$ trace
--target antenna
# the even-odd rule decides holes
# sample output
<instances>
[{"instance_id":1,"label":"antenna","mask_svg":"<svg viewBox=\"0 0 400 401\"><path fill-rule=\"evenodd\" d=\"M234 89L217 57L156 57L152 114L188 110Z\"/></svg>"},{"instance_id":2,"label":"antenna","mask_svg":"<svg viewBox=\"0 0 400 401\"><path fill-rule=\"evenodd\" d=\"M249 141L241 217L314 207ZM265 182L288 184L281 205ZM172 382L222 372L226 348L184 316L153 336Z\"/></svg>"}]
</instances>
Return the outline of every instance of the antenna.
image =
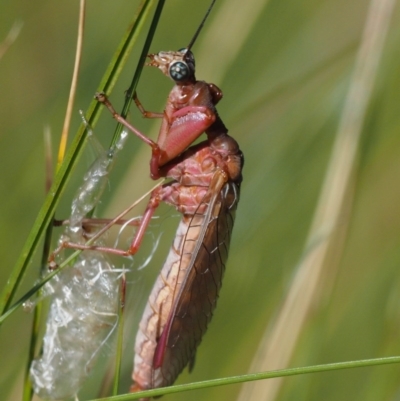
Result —
<instances>
[{"instance_id":1,"label":"antenna","mask_svg":"<svg viewBox=\"0 0 400 401\"><path fill-rule=\"evenodd\" d=\"M189 51L195 42L200 32L203 27L205 22L213 7L216 1L217 0L213 0L206 13L203 19L189 44L186 48L187 51Z\"/></svg>"}]
</instances>

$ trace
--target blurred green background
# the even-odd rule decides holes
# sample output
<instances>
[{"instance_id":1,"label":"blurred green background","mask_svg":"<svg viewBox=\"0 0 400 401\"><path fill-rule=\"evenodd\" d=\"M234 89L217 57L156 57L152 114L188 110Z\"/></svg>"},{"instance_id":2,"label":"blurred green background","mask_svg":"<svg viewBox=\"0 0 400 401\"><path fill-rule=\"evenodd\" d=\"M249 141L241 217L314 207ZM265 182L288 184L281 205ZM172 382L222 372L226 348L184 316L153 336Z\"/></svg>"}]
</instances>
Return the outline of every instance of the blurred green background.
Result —
<instances>
[{"instance_id":1,"label":"blurred green background","mask_svg":"<svg viewBox=\"0 0 400 401\"><path fill-rule=\"evenodd\" d=\"M182 383L247 373L264 332L271 328L289 288L303 251L341 115L369 4L366 0L245 1L219 0L193 50L196 56L198 78L214 83L223 89L224 98L218 107L221 116L245 154L244 180L226 275L215 317L198 351L195 369L190 375L183 373L177 382ZM308 315L289 366L300 366L400 354L400 187L398 178L400 173L400 9L397 4L392 15L373 93L364 122L357 162L347 202L339 222L339 231L325 263L324 276L319 285L319 300ZM0 261L0 284L4 284L20 252L44 198L44 126L51 128L55 155L63 121L74 60L78 12L78 1L21 1L3 0L0 4L0 42L17 19L24 23L19 37L0 60L0 186ZM80 123L78 109L86 110L113 53L137 8L138 1L116 0L88 1L82 66L71 132L75 132ZM276 400L395 400L400 398L400 366L394 365L285 378ZM103 216L113 216L153 184L149 178L149 150L132 137L119 157L100 209ZM130 275L127 333L122 389L127 392L130 380L133 334L145 300L170 244L177 219L167 218L174 213L167 207L161 207L162 244L149 266L140 272L135 271L148 253L149 244L139 255ZM0 331L0 392L6 401L20 400L22 372L27 356L31 315L20 310L5 322ZM210 1L168 0L151 51L178 49L188 44ZM158 71L149 68L144 71L138 90L141 101L150 110L161 111L172 84ZM165 400L236 400L241 388L236 385L164 397ZM71 198L92 158L89 150L81 159L65 192L56 215L61 218L68 216ZM121 107L140 49L139 43L111 96L117 108ZM103 145L107 146L115 125L109 115L104 113L94 132ZM131 121L155 139L159 123L145 121L132 109ZM82 391L80 399L95 398L101 379L99 368ZM39 258L30 267L18 295L23 294L38 278ZM102 355L102 364L111 353L111 349Z\"/></svg>"}]
</instances>

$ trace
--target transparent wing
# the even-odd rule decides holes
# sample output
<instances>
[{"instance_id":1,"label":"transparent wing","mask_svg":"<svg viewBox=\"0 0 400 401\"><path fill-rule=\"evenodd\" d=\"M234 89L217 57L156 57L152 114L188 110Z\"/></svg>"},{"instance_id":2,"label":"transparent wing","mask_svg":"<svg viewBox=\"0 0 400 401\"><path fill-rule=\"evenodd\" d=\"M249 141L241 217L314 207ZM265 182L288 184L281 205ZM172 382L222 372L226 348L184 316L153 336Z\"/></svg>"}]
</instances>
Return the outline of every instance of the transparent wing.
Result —
<instances>
[{"instance_id":1,"label":"transparent wing","mask_svg":"<svg viewBox=\"0 0 400 401\"><path fill-rule=\"evenodd\" d=\"M163 385L171 385L185 366L189 364L189 371L193 366L196 350L209 323L216 305L227 258L236 209L239 198L239 186L234 183L217 180L217 184L209 192L213 194L209 200L207 209L204 214L198 213L190 217L185 242L182 248L181 261L185 260L186 247L191 250L190 264L180 267L187 271L181 283L177 282L177 292L166 324L158 341L154 356L153 367L163 378ZM199 224L203 225L194 245L187 242L192 241L191 230L199 231Z\"/></svg>"}]
</instances>

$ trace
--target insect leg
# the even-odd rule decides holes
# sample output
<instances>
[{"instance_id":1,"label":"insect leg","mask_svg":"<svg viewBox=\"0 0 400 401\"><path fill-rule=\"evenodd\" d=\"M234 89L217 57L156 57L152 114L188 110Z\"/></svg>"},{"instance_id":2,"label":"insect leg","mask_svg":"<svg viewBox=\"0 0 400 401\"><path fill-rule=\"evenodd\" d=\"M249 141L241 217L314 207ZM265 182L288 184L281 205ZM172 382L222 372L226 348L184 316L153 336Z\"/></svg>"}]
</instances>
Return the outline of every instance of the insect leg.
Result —
<instances>
[{"instance_id":1,"label":"insect leg","mask_svg":"<svg viewBox=\"0 0 400 401\"><path fill-rule=\"evenodd\" d=\"M91 245L72 242L67 240L62 242L56 250L49 256L49 264L50 268L56 268L55 257L62 249L67 248L81 250L93 250L121 256L133 256L139 249L147 228L158 206L163 198L165 189L168 186L161 186L163 187L158 187L152 191L148 204L138 226L138 228L132 241L131 245L128 250L126 250L110 247L98 245ZM121 214L112 220L96 234L96 239L117 222L121 220ZM125 210L122 214L126 214Z\"/></svg>"},{"instance_id":2,"label":"insect leg","mask_svg":"<svg viewBox=\"0 0 400 401\"><path fill-rule=\"evenodd\" d=\"M158 174L160 157L163 152L159 145L146 136L141 132L133 126L119 114L115 110L105 93L96 93L95 97L99 102L104 104L108 109L111 113L114 119L123 125L134 133L138 137L152 148L152 156L150 164L151 176L154 180L160 178L160 175Z\"/></svg>"},{"instance_id":3,"label":"insect leg","mask_svg":"<svg viewBox=\"0 0 400 401\"><path fill-rule=\"evenodd\" d=\"M133 99L137 107L145 119L146 118L162 118L164 117L164 113L161 113L153 112L145 110L145 109L139 100L136 91L133 96Z\"/></svg>"},{"instance_id":4,"label":"insect leg","mask_svg":"<svg viewBox=\"0 0 400 401\"><path fill-rule=\"evenodd\" d=\"M112 105L108 98L106 94L101 92L95 94L95 98L101 103L103 103L112 114L114 119L123 125L131 131L137 136L144 142L150 146L154 152L160 151L158 144L153 141L132 125L119 114L117 112Z\"/></svg>"}]
</instances>

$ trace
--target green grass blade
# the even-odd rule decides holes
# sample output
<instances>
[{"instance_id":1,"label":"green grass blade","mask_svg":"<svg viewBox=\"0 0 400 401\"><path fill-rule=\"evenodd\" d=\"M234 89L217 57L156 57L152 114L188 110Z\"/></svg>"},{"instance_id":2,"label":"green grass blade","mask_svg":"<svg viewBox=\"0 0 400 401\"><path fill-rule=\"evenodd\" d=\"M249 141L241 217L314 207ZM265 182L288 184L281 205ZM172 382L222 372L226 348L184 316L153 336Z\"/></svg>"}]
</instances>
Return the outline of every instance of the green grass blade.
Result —
<instances>
[{"instance_id":1,"label":"green grass blade","mask_svg":"<svg viewBox=\"0 0 400 401\"><path fill-rule=\"evenodd\" d=\"M125 318L125 313L126 287L126 279L125 273L121 279L120 290L120 304L118 324L117 341L115 361L115 368L113 384L112 394L117 396L119 389L119 385L121 373L121 364L123 353L123 337Z\"/></svg>"},{"instance_id":2,"label":"green grass blade","mask_svg":"<svg viewBox=\"0 0 400 401\"><path fill-rule=\"evenodd\" d=\"M53 184L38 215L18 260L10 275L0 298L0 315L7 309L18 287L35 252L41 238L47 226L51 223L56 207L74 166L81 153L85 140L87 132L86 127L82 124L77 133L56 176ZM100 83L99 88L100 91L110 92L114 86L119 75L135 42L152 5L155 0L146 0L141 5L131 24L129 29L122 40L107 69ZM90 125L94 126L98 119L103 108L94 100L90 104L87 114L87 119Z\"/></svg>"},{"instance_id":3,"label":"green grass blade","mask_svg":"<svg viewBox=\"0 0 400 401\"><path fill-rule=\"evenodd\" d=\"M179 385L163 388L148 390L136 393L127 394L123 395L91 400L92 401L126 401L149 397L155 397L163 395L208 388L242 383L247 382L283 377L325 372L374 366L379 366L400 363L400 356L393 356L393 357L369 359L334 363L327 364L315 365L304 367L284 369L257 373L234 376L187 384Z\"/></svg>"},{"instance_id":4,"label":"green grass blade","mask_svg":"<svg viewBox=\"0 0 400 401\"><path fill-rule=\"evenodd\" d=\"M165 0L159 0L153 18L149 31L140 56L137 67L130 85L126 93L126 99L123 107L121 113L120 113L122 117L126 118L130 108L134 94L142 72L148 52L156 30L165 2ZM111 147L115 144L123 128L122 124L118 123L112 140Z\"/></svg>"},{"instance_id":5,"label":"green grass blade","mask_svg":"<svg viewBox=\"0 0 400 401\"><path fill-rule=\"evenodd\" d=\"M132 101L132 97L135 92L152 41L166 0L159 0L153 18L150 28L148 33L130 86L127 92L125 102L121 114L124 118L128 113ZM125 275L122 279L121 288L121 307L119 313L119 321L117 337L117 343L115 361L115 369L113 381L113 387L112 394L114 395L118 394L121 371L121 365L123 353L123 347L124 311L126 286ZM111 143L111 147L114 146L120 135L123 128L122 124L117 124L117 126Z\"/></svg>"}]
</instances>

